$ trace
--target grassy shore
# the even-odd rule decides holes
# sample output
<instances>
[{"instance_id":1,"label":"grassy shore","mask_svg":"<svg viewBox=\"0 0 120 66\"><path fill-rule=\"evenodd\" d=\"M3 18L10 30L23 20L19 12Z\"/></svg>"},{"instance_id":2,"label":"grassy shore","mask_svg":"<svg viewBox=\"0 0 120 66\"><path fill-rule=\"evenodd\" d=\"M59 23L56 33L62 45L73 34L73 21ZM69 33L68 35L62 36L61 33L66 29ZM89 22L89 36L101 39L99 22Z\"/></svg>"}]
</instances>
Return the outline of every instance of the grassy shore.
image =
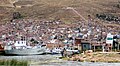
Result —
<instances>
[{"instance_id":1,"label":"grassy shore","mask_svg":"<svg viewBox=\"0 0 120 66\"><path fill-rule=\"evenodd\" d=\"M19 61L12 59L14 60L0 60L0 66L28 66L28 62L26 61Z\"/></svg>"},{"instance_id":2,"label":"grassy shore","mask_svg":"<svg viewBox=\"0 0 120 66\"><path fill-rule=\"evenodd\" d=\"M116 53L101 53L97 52L99 53L87 53L74 55L71 57L66 57L62 59L67 60L74 61L87 62L101 62L114 63L120 63L120 54Z\"/></svg>"}]
</instances>

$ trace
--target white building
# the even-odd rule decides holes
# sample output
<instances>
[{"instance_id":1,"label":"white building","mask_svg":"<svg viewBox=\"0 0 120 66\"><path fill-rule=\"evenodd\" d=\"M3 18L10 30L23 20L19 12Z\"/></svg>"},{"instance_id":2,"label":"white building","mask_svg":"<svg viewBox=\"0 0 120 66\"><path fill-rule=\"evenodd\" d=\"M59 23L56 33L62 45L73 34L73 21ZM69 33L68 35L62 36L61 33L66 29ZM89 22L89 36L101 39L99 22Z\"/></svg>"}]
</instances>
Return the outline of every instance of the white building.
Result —
<instances>
[{"instance_id":1,"label":"white building","mask_svg":"<svg viewBox=\"0 0 120 66\"><path fill-rule=\"evenodd\" d=\"M108 33L106 39L106 43L109 44L113 44L113 35L110 33Z\"/></svg>"}]
</instances>

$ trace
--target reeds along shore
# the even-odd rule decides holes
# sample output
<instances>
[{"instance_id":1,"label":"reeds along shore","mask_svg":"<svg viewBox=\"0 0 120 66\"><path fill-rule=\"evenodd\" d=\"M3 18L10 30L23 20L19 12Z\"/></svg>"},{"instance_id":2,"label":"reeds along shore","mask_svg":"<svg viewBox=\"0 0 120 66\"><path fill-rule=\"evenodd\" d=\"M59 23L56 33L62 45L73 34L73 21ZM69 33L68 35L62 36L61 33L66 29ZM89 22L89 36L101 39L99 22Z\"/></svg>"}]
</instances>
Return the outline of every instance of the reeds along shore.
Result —
<instances>
[{"instance_id":1,"label":"reeds along shore","mask_svg":"<svg viewBox=\"0 0 120 66\"><path fill-rule=\"evenodd\" d=\"M28 62L26 61L18 61L13 59L11 60L0 60L0 66L28 66Z\"/></svg>"}]
</instances>

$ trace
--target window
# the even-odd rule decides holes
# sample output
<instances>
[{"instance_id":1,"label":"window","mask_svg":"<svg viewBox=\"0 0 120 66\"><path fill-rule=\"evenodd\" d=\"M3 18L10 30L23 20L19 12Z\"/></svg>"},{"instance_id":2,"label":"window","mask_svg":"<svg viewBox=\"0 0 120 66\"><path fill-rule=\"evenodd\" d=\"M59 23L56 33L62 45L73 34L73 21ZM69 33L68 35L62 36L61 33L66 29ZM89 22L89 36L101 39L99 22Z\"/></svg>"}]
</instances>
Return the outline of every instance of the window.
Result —
<instances>
[{"instance_id":1,"label":"window","mask_svg":"<svg viewBox=\"0 0 120 66\"><path fill-rule=\"evenodd\" d=\"M19 45L19 40L18 43Z\"/></svg>"},{"instance_id":2,"label":"window","mask_svg":"<svg viewBox=\"0 0 120 66\"><path fill-rule=\"evenodd\" d=\"M85 49L86 47L86 45L82 45L84 46Z\"/></svg>"},{"instance_id":3,"label":"window","mask_svg":"<svg viewBox=\"0 0 120 66\"><path fill-rule=\"evenodd\" d=\"M23 45L23 40L22 43Z\"/></svg>"}]
</instances>

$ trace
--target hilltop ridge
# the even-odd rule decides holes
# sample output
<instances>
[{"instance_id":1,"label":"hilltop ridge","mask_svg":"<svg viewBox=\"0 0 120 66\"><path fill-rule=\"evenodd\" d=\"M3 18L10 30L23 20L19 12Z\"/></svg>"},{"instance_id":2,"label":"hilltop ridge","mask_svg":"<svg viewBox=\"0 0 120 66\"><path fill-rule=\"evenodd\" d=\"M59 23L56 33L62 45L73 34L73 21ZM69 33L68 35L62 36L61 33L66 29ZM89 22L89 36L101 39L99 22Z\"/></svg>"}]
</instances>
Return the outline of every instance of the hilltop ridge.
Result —
<instances>
[{"instance_id":1,"label":"hilltop ridge","mask_svg":"<svg viewBox=\"0 0 120 66\"><path fill-rule=\"evenodd\" d=\"M81 14L84 18L88 19L88 15L91 15L92 18L96 18L96 14L101 14L105 13L114 15L115 16L120 16L119 11L120 13L120 9L119 7L120 3L119 0L83 0L85 1L81 0L0 0L0 4L2 4L2 6L0 6L0 8L2 8L4 9L0 11L0 14L4 14L6 15L0 15L1 19L1 20L5 20L5 19L2 18L5 17L7 21L8 20L10 20L13 12L18 11L25 17L23 18L37 18L41 19L45 18L46 19L50 19L59 18L67 22L71 22L77 20L81 19L80 18L80 17L70 10L65 8L67 7L71 7L73 8ZM17 7L21 7L19 8L9 7L5 5L11 4L12 7L13 5L13 1ZM7 15L5 14L7 13Z\"/></svg>"}]
</instances>

